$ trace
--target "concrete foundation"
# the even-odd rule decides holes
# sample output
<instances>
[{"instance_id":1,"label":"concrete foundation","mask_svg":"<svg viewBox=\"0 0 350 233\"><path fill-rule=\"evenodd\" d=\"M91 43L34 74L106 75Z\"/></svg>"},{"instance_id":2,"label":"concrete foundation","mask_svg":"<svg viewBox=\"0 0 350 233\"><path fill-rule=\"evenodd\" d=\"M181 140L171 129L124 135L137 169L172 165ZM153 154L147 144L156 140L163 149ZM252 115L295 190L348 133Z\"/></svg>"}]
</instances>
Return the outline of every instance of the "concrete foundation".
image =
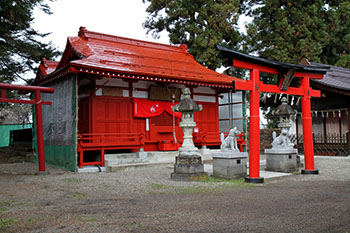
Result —
<instances>
[{"instance_id":1,"label":"concrete foundation","mask_svg":"<svg viewBox=\"0 0 350 233\"><path fill-rule=\"evenodd\" d=\"M218 178L231 179L245 177L247 173L247 153L245 152L217 152L212 154L213 158L213 176Z\"/></svg>"},{"instance_id":2,"label":"concrete foundation","mask_svg":"<svg viewBox=\"0 0 350 233\"><path fill-rule=\"evenodd\" d=\"M293 172L298 170L298 151L297 149L289 148L285 148L277 149L271 148L273 149L265 149L266 161L266 170L270 171L285 172Z\"/></svg>"}]
</instances>

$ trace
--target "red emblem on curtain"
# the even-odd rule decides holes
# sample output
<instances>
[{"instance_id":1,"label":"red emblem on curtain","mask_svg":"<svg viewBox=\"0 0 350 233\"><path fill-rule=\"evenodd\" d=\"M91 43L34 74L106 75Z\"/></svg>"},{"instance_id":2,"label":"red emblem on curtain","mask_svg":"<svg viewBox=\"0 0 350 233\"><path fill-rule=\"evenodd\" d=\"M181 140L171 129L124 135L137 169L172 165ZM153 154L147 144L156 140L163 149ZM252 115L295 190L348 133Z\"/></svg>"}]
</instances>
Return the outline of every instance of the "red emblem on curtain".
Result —
<instances>
[{"instance_id":1,"label":"red emblem on curtain","mask_svg":"<svg viewBox=\"0 0 350 233\"><path fill-rule=\"evenodd\" d=\"M153 101L151 100L134 98L134 116L137 117L147 118L151 117L158 116L164 112L165 111L172 115L173 115L173 112L172 107L178 104L178 102L174 102L174 104L171 102ZM181 118L181 114L180 112L176 112L174 117Z\"/></svg>"}]
</instances>

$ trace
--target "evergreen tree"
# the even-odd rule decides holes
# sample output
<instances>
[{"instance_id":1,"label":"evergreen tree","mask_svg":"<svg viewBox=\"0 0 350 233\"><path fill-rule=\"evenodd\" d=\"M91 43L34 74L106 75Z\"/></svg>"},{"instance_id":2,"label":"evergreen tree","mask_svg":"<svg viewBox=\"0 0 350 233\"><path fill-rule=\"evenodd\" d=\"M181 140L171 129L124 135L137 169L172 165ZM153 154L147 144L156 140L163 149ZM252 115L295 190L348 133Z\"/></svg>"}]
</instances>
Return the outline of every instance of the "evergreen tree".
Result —
<instances>
[{"instance_id":1,"label":"evergreen tree","mask_svg":"<svg viewBox=\"0 0 350 233\"><path fill-rule=\"evenodd\" d=\"M218 57L218 52L215 47L216 43L232 49L238 49L241 36L237 28L237 23L239 16L239 12L240 0L148 0L143 0L143 2L151 2L147 9L148 17L143 25L156 39L161 31L166 30L169 34L171 44L186 44L190 52L198 62L211 69L215 69L221 66L221 61Z\"/></svg>"},{"instance_id":2,"label":"evergreen tree","mask_svg":"<svg viewBox=\"0 0 350 233\"><path fill-rule=\"evenodd\" d=\"M60 54L53 46L51 43L46 44L39 40L49 34L39 33L30 26L33 20L32 14L35 7L38 7L46 13L51 14L50 10L47 5L43 4L43 0L0 0L0 82L5 82L10 83L19 79L27 81L23 76L24 73L30 71L35 71L35 67L43 56L44 57L51 59Z\"/></svg>"},{"instance_id":3,"label":"evergreen tree","mask_svg":"<svg viewBox=\"0 0 350 233\"><path fill-rule=\"evenodd\" d=\"M350 24L349 20L350 14L350 2L339 0L334 1L324 0L301 0L297 1L275 0L251 0L247 2L252 8L247 14L254 17L253 22L247 26L247 36L245 40L245 46L249 52L258 52L260 56L270 59L297 64L304 58L311 61L350 68L350 59L348 54L350 46Z\"/></svg>"}]
</instances>

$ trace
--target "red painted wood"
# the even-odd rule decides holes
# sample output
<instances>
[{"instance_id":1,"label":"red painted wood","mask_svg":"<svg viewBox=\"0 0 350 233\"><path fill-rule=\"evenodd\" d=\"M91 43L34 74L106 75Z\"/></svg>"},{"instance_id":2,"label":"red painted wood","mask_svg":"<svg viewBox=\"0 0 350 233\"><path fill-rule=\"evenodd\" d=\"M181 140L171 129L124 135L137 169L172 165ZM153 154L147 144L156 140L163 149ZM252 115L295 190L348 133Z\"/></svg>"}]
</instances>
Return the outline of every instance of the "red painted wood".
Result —
<instances>
[{"instance_id":1,"label":"red painted wood","mask_svg":"<svg viewBox=\"0 0 350 233\"><path fill-rule=\"evenodd\" d=\"M309 90L310 88L310 82L309 78L302 78L301 81L301 86L304 88L305 92L304 96L302 98L302 116L303 128L304 146L305 166L305 170L315 170L314 161L314 150L313 141L312 126L311 105L311 99Z\"/></svg>"},{"instance_id":2,"label":"red painted wood","mask_svg":"<svg viewBox=\"0 0 350 233\"><path fill-rule=\"evenodd\" d=\"M131 141L129 139L117 138L107 134L120 133L145 133L145 139L144 150L157 150L159 142L167 141L167 143L174 142L173 131L173 119L171 115L165 111L161 117L150 118L150 130L146 132L146 118L141 118L133 117L133 104L130 98L98 96L94 96L91 100L93 101L92 106L92 120L85 117L89 111L88 98L84 98L79 101L79 121L81 121L78 126L80 133L87 132L88 126L88 121L92 121L92 134L104 133L103 143L101 143L101 139L93 138L81 144L83 148L93 148L104 146L106 151L114 146L116 148L133 148L138 145L141 146L139 140ZM200 132L217 132L215 136L206 138L208 145L220 145L218 117L218 103L197 102L204 107L203 111L196 113L194 117ZM182 130L179 126L180 119L175 118L175 129L177 141L183 141L183 134ZM203 145L202 141L198 141L196 145Z\"/></svg>"},{"instance_id":3,"label":"red painted wood","mask_svg":"<svg viewBox=\"0 0 350 233\"><path fill-rule=\"evenodd\" d=\"M40 90L36 90L35 93L35 102L36 100L35 109L36 123L37 139L38 159L39 166L39 170L40 172L44 172L45 170L45 162L44 147L43 134L42 115L42 107L40 101L41 103L41 95Z\"/></svg>"},{"instance_id":4,"label":"red painted wood","mask_svg":"<svg viewBox=\"0 0 350 233\"><path fill-rule=\"evenodd\" d=\"M287 91L281 91L279 87L275 85L263 84L261 81L260 83L260 90L261 92L278 93L278 94L280 93L292 95L297 95L301 96L304 95L305 92L303 88L297 87L299 88L293 87L289 87ZM320 97L321 93L322 92L318 90L314 90L310 89L310 95L313 97Z\"/></svg>"},{"instance_id":5,"label":"red painted wood","mask_svg":"<svg viewBox=\"0 0 350 233\"><path fill-rule=\"evenodd\" d=\"M12 84L0 83L0 89L16 90L20 90L25 91L34 92L38 90L38 91L46 93L52 93L54 92L54 88L43 87L37 86L32 86L16 85Z\"/></svg>"},{"instance_id":6,"label":"red painted wood","mask_svg":"<svg viewBox=\"0 0 350 233\"><path fill-rule=\"evenodd\" d=\"M250 93L250 113L249 130L250 128L249 135L249 178L260 178L260 135L259 112L259 93L260 89L259 80L259 70L253 69L250 73L250 80L253 86L253 90Z\"/></svg>"},{"instance_id":7,"label":"red painted wood","mask_svg":"<svg viewBox=\"0 0 350 233\"><path fill-rule=\"evenodd\" d=\"M251 91L252 89L252 85L250 81L251 80L246 80L248 81L235 82L235 88L238 90L242 90Z\"/></svg>"},{"instance_id":8,"label":"red painted wood","mask_svg":"<svg viewBox=\"0 0 350 233\"><path fill-rule=\"evenodd\" d=\"M202 104L203 106L203 110L199 112L195 112L194 115L194 121L196 122L199 132L218 132L219 134L219 127L218 118L219 120L218 111L218 105L217 103L213 103L203 102L196 101L197 104Z\"/></svg>"},{"instance_id":9,"label":"red painted wood","mask_svg":"<svg viewBox=\"0 0 350 233\"><path fill-rule=\"evenodd\" d=\"M79 119L78 124L78 130L79 134L84 133L90 133L89 129L90 119L90 113L89 115L90 110L89 108L90 106L89 97L87 97L79 99L78 118Z\"/></svg>"},{"instance_id":10,"label":"red painted wood","mask_svg":"<svg viewBox=\"0 0 350 233\"><path fill-rule=\"evenodd\" d=\"M323 74L310 73L302 72L295 72L294 75L296 77L303 77L317 79L321 79L323 78Z\"/></svg>"}]
</instances>

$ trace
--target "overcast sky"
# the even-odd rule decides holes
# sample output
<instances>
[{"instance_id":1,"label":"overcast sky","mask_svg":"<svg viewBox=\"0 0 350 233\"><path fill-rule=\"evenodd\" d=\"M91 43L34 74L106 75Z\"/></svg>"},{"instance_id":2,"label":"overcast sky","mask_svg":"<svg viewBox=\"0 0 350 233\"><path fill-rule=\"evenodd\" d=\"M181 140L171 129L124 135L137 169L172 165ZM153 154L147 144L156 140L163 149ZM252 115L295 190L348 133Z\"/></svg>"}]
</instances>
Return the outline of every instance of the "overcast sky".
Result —
<instances>
[{"instance_id":1,"label":"overcast sky","mask_svg":"<svg viewBox=\"0 0 350 233\"><path fill-rule=\"evenodd\" d=\"M95 1L79 0L57 0L54 2L47 1L53 13L52 15L48 15L38 9L34 10L34 22L33 27L43 33L52 32L52 34L46 38L52 41L58 47L60 51L64 50L68 36L77 36L80 26L84 26L89 30L119 36L168 44L169 40L164 32L159 40L153 39L151 35L146 35L146 30L141 27L147 16L146 9L148 4L143 4L141 0L99 0Z\"/></svg>"},{"instance_id":2,"label":"overcast sky","mask_svg":"<svg viewBox=\"0 0 350 233\"><path fill-rule=\"evenodd\" d=\"M99 0L95 1L79 0L57 0L54 2L46 1L51 8L53 15L48 15L38 9L34 10L34 22L33 27L43 33L52 32L44 42L51 41L58 47L60 51L64 50L68 36L77 36L78 31L80 26L84 26L87 30L124 37L169 44L167 33L163 32L159 40L153 39L151 35L146 35L146 30L141 27L147 16L146 9L149 4L145 4L140 0ZM239 24L242 30L244 23L245 17L240 18Z\"/></svg>"}]
</instances>

